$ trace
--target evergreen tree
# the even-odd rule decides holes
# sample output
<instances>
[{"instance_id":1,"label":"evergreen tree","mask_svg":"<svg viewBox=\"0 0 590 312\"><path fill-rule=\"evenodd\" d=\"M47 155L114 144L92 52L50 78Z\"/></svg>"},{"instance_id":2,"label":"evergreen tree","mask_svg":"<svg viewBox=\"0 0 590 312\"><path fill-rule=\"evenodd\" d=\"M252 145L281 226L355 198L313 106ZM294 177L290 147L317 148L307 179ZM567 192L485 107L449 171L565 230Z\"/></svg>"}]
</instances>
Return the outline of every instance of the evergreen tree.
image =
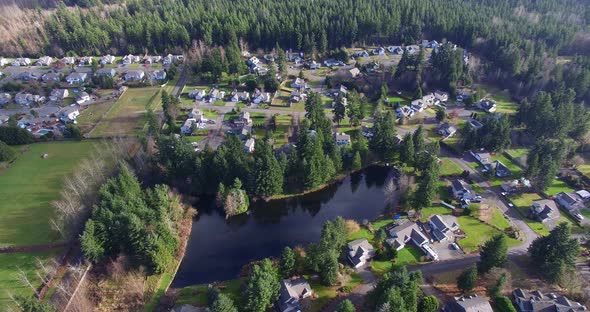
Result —
<instances>
[{"instance_id":1,"label":"evergreen tree","mask_svg":"<svg viewBox=\"0 0 590 312\"><path fill-rule=\"evenodd\" d=\"M291 276L294 272L296 262L296 258L295 254L291 248L287 246L283 250L280 260L280 272L283 278L287 278Z\"/></svg>"},{"instance_id":2,"label":"evergreen tree","mask_svg":"<svg viewBox=\"0 0 590 312\"><path fill-rule=\"evenodd\" d=\"M360 155L358 151L357 150L354 154L352 161L352 169L354 170L358 170L362 168L362 163Z\"/></svg>"},{"instance_id":3,"label":"evergreen tree","mask_svg":"<svg viewBox=\"0 0 590 312\"><path fill-rule=\"evenodd\" d=\"M280 287L278 273L269 259L264 259L260 264L254 265L249 275L246 283L246 287L244 291L244 311L251 312L264 312L272 305L278 295Z\"/></svg>"},{"instance_id":4,"label":"evergreen tree","mask_svg":"<svg viewBox=\"0 0 590 312\"><path fill-rule=\"evenodd\" d=\"M420 303L418 311L421 312L435 312L439 310L439 304L438 299L434 296L425 296Z\"/></svg>"},{"instance_id":5,"label":"evergreen tree","mask_svg":"<svg viewBox=\"0 0 590 312\"><path fill-rule=\"evenodd\" d=\"M335 99L333 111L333 121L338 124L344 119L346 112L346 108L343 103L341 97L339 97Z\"/></svg>"},{"instance_id":6,"label":"evergreen tree","mask_svg":"<svg viewBox=\"0 0 590 312\"><path fill-rule=\"evenodd\" d=\"M457 285L460 290L464 293L466 294L470 292L475 288L477 280L477 268L474 266L467 269L460 274L457 278Z\"/></svg>"},{"instance_id":7,"label":"evergreen tree","mask_svg":"<svg viewBox=\"0 0 590 312\"><path fill-rule=\"evenodd\" d=\"M533 266L538 272L541 275L550 282L555 283L561 280L565 271L574 268L575 264L575 260L578 255L579 249L579 244L577 240L571 237L571 227L566 223L561 223L551 231L548 236L541 236L533 241L528 250Z\"/></svg>"},{"instance_id":8,"label":"evergreen tree","mask_svg":"<svg viewBox=\"0 0 590 312\"><path fill-rule=\"evenodd\" d=\"M1 141L0 142L0 163L3 162L7 162L13 160L16 156L16 155L15 151L10 148L7 144Z\"/></svg>"},{"instance_id":9,"label":"evergreen tree","mask_svg":"<svg viewBox=\"0 0 590 312\"><path fill-rule=\"evenodd\" d=\"M222 293L219 293L216 299L211 306L210 309L211 312L238 312L238 310L234 304L234 302L226 295Z\"/></svg>"},{"instance_id":10,"label":"evergreen tree","mask_svg":"<svg viewBox=\"0 0 590 312\"><path fill-rule=\"evenodd\" d=\"M255 194L266 197L281 193L283 184L283 177L282 170L278 161L274 156L270 145L264 140L257 140L254 155L254 159L255 159L253 171L253 190Z\"/></svg>"},{"instance_id":11,"label":"evergreen tree","mask_svg":"<svg viewBox=\"0 0 590 312\"><path fill-rule=\"evenodd\" d=\"M40 302L35 298L31 296L26 296L18 294L14 296L14 300L19 309L23 312L54 312L57 310L47 303Z\"/></svg>"},{"instance_id":12,"label":"evergreen tree","mask_svg":"<svg viewBox=\"0 0 590 312\"><path fill-rule=\"evenodd\" d=\"M507 259L507 255L508 247L506 238L504 234L499 234L494 236L483 245L480 252L480 259L477 265L478 271L481 273L485 273L489 272L492 268L497 267L501 267L505 263Z\"/></svg>"},{"instance_id":13,"label":"evergreen tree","mask_svg":"<svg viewBox=\"0 0 590 312\"><path fill-rule=\"evenodd\" d=\"M415 150L412 133L408 132L403 138L400 144L400 160L404 163L410 166L414 165L414 156Z\"/></svg>"},{"instance_id":14,"label":"evergreen tree","mask_svg":"<svg viewBox=\"0 0 590 312\"><path fill-rule=\"evenodd\" d=\"M336 310L336 312L356 312L356 308L355 307L350 300L346 299L339 304Z\"/></svg>"}]
</instances>

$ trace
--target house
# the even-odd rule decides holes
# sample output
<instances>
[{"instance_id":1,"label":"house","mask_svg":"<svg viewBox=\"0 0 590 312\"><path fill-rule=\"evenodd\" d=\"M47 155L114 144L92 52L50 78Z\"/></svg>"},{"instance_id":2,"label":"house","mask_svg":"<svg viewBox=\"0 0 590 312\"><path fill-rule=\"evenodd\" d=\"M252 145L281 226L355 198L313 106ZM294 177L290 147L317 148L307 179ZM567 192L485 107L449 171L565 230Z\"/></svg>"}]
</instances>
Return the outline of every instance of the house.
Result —
<instances>
[{"instance_id":1,"label":"house","mask_svg":"<svg viewBox=\"0 0 590 312\"><path fill-rule=\"evenodd\" d=\"M54 89L51 93L49 99L52 101L61 101L69 95L68 89Z\"/></svg>"},{"instance_id":2,"label":"house","mask_svg":"<svg viewBox=\"0 0 590 312\"><path fill-rule=\"evenodd\" d=\"M275 60L275 56L272 54L267 54L263 56L266 61L269 62L274 62Z\"/></svg>"},{"instance_id":3,"label":"house","mask_svg":"<svg viewBox=\"0 0 590 312\"><path fill-rule=\"evenodd\" d=\"M166 79L167 74L166 71L162 70L156 70L150 74L151 79L154 80L162 81Z\"/></svg>"},{"instance_id":4,"label":"house","mask_svg":"<svg viewBox=\"0 0 590 312\"><path fill-rule=\"evenodd\" d=\"M529 216L533 219L537 220L543 223L559 218L560 215L556 204L553 200L539 200L534 202L529 209Z\"/></svg>"},{"instance_id":5,"label":"house","mask_svg":"<svg viewBox=\"0 0 590 312\"><path fill-rule=\"evenodd\" d=\"M311 296L313 292L308 282L303 278L297 278L293 279L286 279L282 280L279 293L279 297L275 305L279 312L298 312L302 310L301 302L300 301Z\"/></svg>"},{"instance_id":6,"label":"house","mask_svg":"<svg viewBox=\"0 0 590 312\"><path fill-rule=\"evenodd\" d=\"M39 58L37 62L36 63L37 66L50 66L53 62L53 58L49 56L44 56L40 58Z\"/></svg>"},{"instance_id":7,"label":"house","mask_svg":"<svg viewBox=\"0 0 590 312\"><path fill-rule=\"evenodd\" d=\"M252 99L252 103L257 104L270 102L270 100L271 98L269 93L267 92L261 92L261 91L257 89L253 94Z\"/></svg>"},{"instance_id":8,"label":"house","mask_svg":"<svg viewBox=\"0 0 590 312\"><path fill-rule=\"evenodd\" d=\"M411 55L418 53L419 53L420 49L421 48L417 45L409 45L411 46L406 46L406 51Z\"/></svg>"},{"instance_id":9,"label":"house","mask_svg":"<svg viewBox=\"0 0 590 312\"><path fill-rule=\"evenodd\" d=\"M6 66L8 64L8 60L3 57L0 57L0 67Z\"/></svg>"},{"instance_id":10,"label":"house","mask_svg":"<svg viewBox=\"0 0 590 312\"><path fill-rule=\"evenodd\" d=\"M74 84L78 84L82 83L86 80L87 76L87 74L85 73L81 73L75 72L73 73L72 73L66 77L66 81L71 85Z\"/></svg>"},{"instance_id":11,"label":"house","mask_svg":"<svg viewBox=\"0 0 590 312\"><path fill-rule=\"evenodd\" d=\"M100 62L100 64L104 65L108 64L112 64L114 63L116 59L115 56L108 54L109 55L102 56Z\"/></svg>"},{"instance_id":12,"label":"house","mask_svg":"<svg viewBox=\"0 0 590 312\"><path fill-rule=\"evenodd\" d=\"M468 122L469 126L475 130L478 130L482 128L483 126L483 125L480 121L473 119Z\"/></svg>"},{"instance_id":13,"label":"house","mask_svg":"<svg viewBox=\"0 0 590 312\"><path fill-rule=\"evenodd\" d=\"M246 111L241 113L237 119L234 119L233 123L237 126L251 125L252 123L249 112Z\"/></svg>"},{"instance_id":14,"label":"house","mask_svg":"<svg viewBox=\"0 0 590 312\"><path fill-rule=\"evenodd\" d=\"M245 153L253 153L255 148L255 139L253 138L249 138L244 144L243 148Z\"/></svg>"},{"instance_id":15,"label":"house","mask_svg":"<svg viewBox=\"0 0 590 312\"><path fill-rule=\"evenodd\" d=\"M375 253L373 246L370 244L366 238L362 238L349 242L347 245L347 258L353 266L353 267L357 268L362 266L366 264L370 260L374 257Z\"/></svg>"},{"instance_id":16,"label":"house","mask_svg":"<svg viewBox=\"0 0 590 312\"><path fill-rule=\"evenodd\" d=\"M370 56L368 52L365 50L361 50L363 51L358 51L353 54L353 57L358 58L366 58Z\"/></svg>"},{"instance_id":17,"label":"house","mask_svg":"<svg viewBox=\"0 0 590 312\"><path fill-rule=\"evenodd\" d=\"M233 102L248 101L250 100L250 96L248 92L239 92L236 90L235 89L232 93L231 100Z\"/></svg>"},{"instance_id":18,"label":"house","mask_svg":"<svg viewBox=\"0 0 590 312\"><path fill-rule=\"evenodd\" d=\"M222 100L225 96L225 92L214 88L209 92L208 96L208 100L209 102L213 102L217 100Z\"/></svg>"},{"instance_id":19,"label":"house","mask_svg":"<svg viewBox=\"0 0 590 312\"><path fill-rule=\"evenodd\" d=\"M31 64L31 60L28 58L16 58L14 62L11 63L11 66L30 66Z\"/></svg>"},{"instance_id":20,"label":"house","mask_svg":"<svg viewBox=\"0 0 590 312\"><path fill-rule=\"evenodd\" d=\"M163 65L169 65L174 62L174 56L170 54L166 55L168 56L163 57L162 61Z\"/></svg>"},{"instance_id":21,"label":"house","mask_svg":"<svg viewBox=\"0 0 590 312\"><path fill-rule=\"evenodd\" d=\"M427 104L427 107L431 106L438 103L437 102L435 95L432 93L425 95L422 98L423 104L424 102L426 106Z\"/></svg>"},{"instance_id":22,"label":"house","mask_svg":"<svg viewBox=\"0 0 590 312\"><path fill-rule=\"evenodd\" d=\"M346 65L343 63L345 62L335 60L333 59L328 59L324 61L324 65L327 67L342 66Z\"/></svg>"},{"instance_id":23,"label":"house","mask_svg":"<svg viewBox=\"0 0 590 312\"><path fill-rule=\"evenodd\" d=\"M555 196L556 200L564 209L568 211L577 210L583 208L584 206L582 198L575 192L569 193L562 192L558 194Z\"/></svg>"},{"instance_id":24,"label":"house","mask_svg":"<svg viewBox=\"0 0 590 312\"><path fill-rule=\"evenodd\" d=\"M125 73L124 79L127 81L140 81L144 78L145 74L146 73L142 70L132 70L134 71L129 71Z\"/></svg>"},{"instance_id":25,"label":"house","mask_svg":"<svg viewBox=\"0 0 590 312\"><path fill-rule=\"evenodd\" d=\"M426 40L422 40L421 45L422 47L426 48L430 48L435 49L440 47L440 45L436 40L430 41Z\"/></svg>"},{"instance_id":26,"label":"house","mask_svg":"<svg viewBox=\"0 0 590 312\"><path fill-rule=\"evenodd\" d=\"M398 118L402 118L406 117L408 118L412 117L415 113L415 111L411 108L407 106L401 106L397 108L396 109L396 114Z\"/></svg>"},{"instance_id":27,"label":"house","mask_svg":"<svg viewBox=\"0 0 590 312\"><path fill-rule=\"evenodd\" d=\"M97 76L107 77L111 77L111 78L115 77L117 73L115 69L111 68L100 68L102 69L98 69L96 73Z\"/></svg>"},{"instance_id":28,"label":"house","mask_svg":"<svg viewBox=\"0 0 590 312\"><path fill-rule=\"evenodd\" d=\"M343 133L334 133L334 138L337 145L342 146L346 146L351 144L351 139L350 135Z\"/></svg>"},{"instance_id":29,"label":"house","mask_svg":"<svg viewBox=\"0 0 590 312\"><path fill-rule=\"evenodd\" d=\"M194 119L195 119L196 122L202 122L207 120L204 117L204 113L200 110L196 108L193 108L189 114L189 118Z\"/></svg>"},{"instance_id":30,"label":"house","mask_svg":"<svg viewBox=\"0 0 590 312\"><path fill-rule=\"evenodd\" d=\"M0 106L8 104L11 101L12 97L9 93L0 93Z\"/></svg>"},{"instance_id":31,"label":"house","mask_svg":"<svg viewBox=\"0 0 590 312\"><path fill-rule=\"evenodd\" d=\"M197 123L197 121L193 118L188 118L181 127L180 130L182 134L186 134L188 135L192 134L193 130L193 125Z\"/></svg>"},{"instance_id":32,"label":"house","mask_svg":"<svg viewBox=\"0 0 590 312\"><path fill-rule=\"evenodd\" d=\"M306 89L307 87L307 85L304 79L300 78L296 78L291 84L291 88L300 89Z\"/></svg>"},{"instance_id":33,"label":"house","mask_svg":"<svg viewBox=\"0 0 590 312\"><path fill-rule=\"evenodd\" d=\"M378 47L380 48L377 48L372 51L373 55L385 55L385 49L382 47Z\"/></svg>"},{"instance_id":34,"label":"house","mask_svg":"<svg viewBox=\"0 0 590 312\"><path fill-rule=\"evenodd\" d=\"M0 125L1 125L8 122L8 121L10 117L8 115L4 115L0 114Z\"/></svg>"},{"instance_id":35,"label":"house","mask_svg":"<svg viewBox=\"0 0 590 312\"><path fill-rule=\"evenodd\" d=\"M313 60L307 64L308 68L311 70L319 69L321 66L321 64L316 62L317 61Z\"/></svg>"},{"instance_id":36,"label":"house","mask_svg":"<svg viewBox=\"0 0 590 312\"><path fill-rule=\"evenodd\" d=\"M160 62L162 59L162 57L160 56L145 56L143 59L143 63L147 64L151 64Z\"/></svg>"},{"instance_id":37,"label":"house","mask_svg":"<svg viewBox=\"0 0 590 312\"><path fill-rule=\"evenodd\" d=\"M251 67L255 65L257 65L261 62L260 61L256 56L254 56L250 57L247 61L247 64Z\"/></svg>"},{"instance_id":38,"label":"house","mask_svg":"<svg viewBox=\"0 0 590 312\"><path fill-rule=\"evenodd\" d=\"M501 162L502 161L497 160L495 162L494 160L493 166L495 169L495 174L496 176L501 178L508 177L512 175L512 171L505 165Z\"/></svg>"},{"instance_id":39,"label":"house","mask_svg":"<svg viewBox=\"0 0 590 312\"><path fill-rule=\"evenodd\" d=\"M454 222L449 226L445 221L442 216L438 215L434 215L429 219L428 224L430 228L432 237L439 241L444 241L448 239L451 233L459 228L458 224Z\"/></svg>"},{"instance_id":40,"label":"house","mask_svg":"<svg viewBox=\"0 0 590 312\"><path fill-rule=\"evenodd\" d=\"M351 78L355 78L360 75L360 71L357 67L353 68L349 70L348 71L349 75L350 73Z\"/></svg>"},{"instance_id":41,"label":"house","mask_svg":"<svg viewBox=\"0 0 590 312\"><path fill-rule=\"evenodd\" d=\"M453 198L457 200L461 200L465 199L470 200L474 198L475 198L475 193L471 187L471 186L467 184L464 180L458 179L452 181L451 186L451 190Z\"/></svg>"},{"instance_id":42,"label":"house","mask_svg":"<svg viewBox=\"0 0 590 312\"><path fill-rule=\"evenodd\" d=\"M192 99L199 100L203 100L206 94L205 90L201 89L197 89L193 90L188 93L188 97Z\"/></svg>"},{"instance_id":43,"label":"house","mask_svg":"<svg viewBox=\"0 0 590 312\"><path fill-rule=\"evenodd\" d=\"M576 194L585 202L589 200L590 200L590 192L589 192L586 190L578 190L580 191L576 191Z\"/></svg>"},{"instance_id":44,"label":"house","mask_svg":"<svg viewBox=\"0 0 590 312\"><path fill-rule=\"evenodd\" d=\"M444 312L494 312L489 302L485 298L474 295L472 296L466 296L456 297L446 303L442 310Z\"/></svg>"},{"instance_id":45,"label":"house","mask_svg":"<svg viewBox=\"0 0 590 312\"><path fill-rule=\"evenodd\" d=\"M366 71L370 73L377 71L380 67L380 64L374 60L366 65L365 66Z\"/></svg>"},{"instance_id":46,"label":"house","mask_svg":"<svg viewBox=\"0 0 590 312\"><path fill-rule=\"evenodd\" d=\"M141 59L139 56L135 56L135 55L130 54L125 56L122 59L122 64L127 65L135 63L139 63Z\"/></svg>"},{"instance_id":47,"label":"house","mask_svg":"<svg viewBox=\"0 0 590 312\"><path fill-rule=\"evenodd\" d=\"M512 193L516 191L517 191L520 186L520 184L519 180L513 180L502 184L501 186L501 190L504 192L508 193Z\"/></svg>"},{"instance_id":48,"label":"house","mask_svg":"<svg viewBox=\"0 0 590 312\"><path fill-rule=\"evenodd\" d=\"M23 71L25 72L21 72L18 76L15 76L15 79L18 79L24 81L34 81L39 80L40 76L41 75L37 72L35 72Z\"/></svg>"},{"instance_id":49,"label":"house","mask_svg":"<svg viewBox=\"0 0 590 312\"><path fill-rule=\"evenodd\" d=\"M410 221L406 219L402 219L396 226L389 230L389 233L391 237L388 241L392 247L396 248L398 251L404 248L407 243L411 242L420 247L427 243L428 243L428 239L423 233L418 224Z\"/></svg>"},{"instance_id":50,"label":"house","mask_svg":"<svg viewBox=\"0 0 590 312\"><path fill-rule=\"evenodd\" d=\"M63 108L58 115L60 120L64 121L62 122L74 121L79 115L80 114L78 108L74 105Z\"/></svg>"},{"instance_id":51,"label":"house","mask_svg":"<svg viewBox=\"0 0 590 312\"><path fill-rule=\"evenodd\" d=\"M411 103L411 108L416 112L421 112L428 107L422 99L416 99L418 100L413 100Z\"/></svg>"},{"instance_id":52,"label":"house","mask_svg":"<svg viewBox=\"0 0 590 312\"><path fill-rule=\"evenodd\" d=\"M452 137L457 131L456 127L455 126L448 123L444 123L438 128L437 133L443 137L445 138Z\"/></svg>"},{"instance_id":53,"label":"house","mask_svg":"<svg viewBox=\"0 0 590 312\"><path fill-rule=\"evenodd\" d=\"M434 94L435 99L440 102L444 103L448 101L449 96L448 93L440 91L435 91Z\"/></svg>"},{"instance_id":54,"label":"house","mask_svg":"<svg viewBox=\"0 0 590 312\"><path fill-rule=\"evenodd\" d=\"M41 76L41 80L44 82L48 83L49 82L60 82L62 77L61 73L56 73L50 72Z\"/></svg>"},{"instance_id":55,"label":"house","mask_svg":"<svg viewBox=\"0 0 590 312\"><path fill-rule=\"evenodd\" d=\"M512 293L515 302L521 312L537 312L554 311L575 312L588 311L587 307L564 296L558 295L552 293L544 294L540 290L530 291L524 290L520 288L516 288Z\"/></svg>"},{"instance_id":56,"label":"house","mask_svg":"<svg viewBox=\"0 0 590 312\"><path fill-rule=\"evenodd\" d=\"M404 50L399 46L390 46L386 49L392 54L402 55Z\"/></svg>"},{"instance_id":57,"label":"house","mask_svg":"<svg viewBox=\"0 0 590 312\"><path fill-rule=\"evenodd\" d=\"M15 103L21 105L27 105L27 106L33 103L34 99L32 94L20 92L21 93L17 93L14 98Z\"/></svg>"},{"instance_id":58,"label":"house","mask_svg":"<svg viewBox=\"0 0 590 312\"><path fill-rule=\"evenodd\" d=\"M242 140L245 140L251 135L252 131L252 126L248 125L244 125L241 129L239 135Z\"/></svg>"},{"instance_id":59,"label":"house","mask_svg":"<svg viewBox=\"0 0 590 312\"><path fill-rule=\"evenodd\" d=\"M81 66L90 66L92 64L93 60L93 58L88 56L84 56L86 57L80 57L78 61L78 65Z\"/></svg>"},{"instance_id":60,"label":"house","mask_svg":"<svg viewBox=\"0 0 590 312\"><path fill-rule=\"evenodd\" d=\"M496 111L497 109L496 103L490 100L486 99L482 99L478 102L477 107L480 109L489 113L492 113Z\"/></svg>"},{"instance_id":61,"label":"house","mask_svg":"<svg viewBox=\"0 0 590 312\"><path fill-rule=\"evenodd\" d=\"M489 169L491 166L492 165L491 156L489 153L479 153L471 151L470 152L470 153L484 168Z\"/></svg>"},{"instance_id":62,"label":"house","mask_svg":"<svg viewBox=\"0 0 590 312\"><path fill-rule=\"evenodd\" d=\"M60 60L66 65L71 65L75 64L76 60L75 57L65 57Z\"/></svg>"},{"instance_id":63,"label":"house","mask_svg":"<svg viewBox=\"0 0 590 312\"><path fill-rule=\"evenodd\" d=\"M307 95L304 91L296 90L295 90L291 93L290 98L290 102L295 103L297 103L303 100L305 100L307 99Z\"/></svg>"},{"instance_id":64,"label":"house","mask_svg":"<svg viewBox=\"0 0 590 312\"><path fill-rule=\"evenodd\" d=\"M76 103L80 105L81 104L88 102L91 99L89 94L86 92L82 92L77 96L76 101Z\"/></svg>"}]
</instances>

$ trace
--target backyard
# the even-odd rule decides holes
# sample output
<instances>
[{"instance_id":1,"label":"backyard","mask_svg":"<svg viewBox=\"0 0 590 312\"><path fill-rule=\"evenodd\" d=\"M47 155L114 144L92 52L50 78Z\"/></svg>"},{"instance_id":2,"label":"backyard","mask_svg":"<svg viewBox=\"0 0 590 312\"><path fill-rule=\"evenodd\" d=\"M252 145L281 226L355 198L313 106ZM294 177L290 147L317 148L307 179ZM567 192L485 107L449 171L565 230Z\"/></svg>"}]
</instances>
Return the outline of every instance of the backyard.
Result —
<instances>
[{"instance_id":1,"label":"backyard","mask_svg":"<svg viewBox=\"0 0 590 312\"><path fill-rule=\"evenodd\" d=\"M151 87L147 88L128 88L125 92L115 103L104 119L98 125L94 130L89 133L92 137L104 137L133 135L143 130L144 126L145 114L150 108L156 111L160 109L159 104L161 100L160 95L161 88L157 87Z\"/></svg>"},{"instance_id":2,"label":"backyard","mask_svg":"<svg viewBox=\"0 0 590 312\"><path fill-rule=\"evenodd\" d=\"M94 127L100 120L105 113L113 106L114 102L113 100L106 101L90 105L88 105L86 109L83 110L76 120L79 127L81 131L85 134L91 131Z\"/></svg>"}]
</instances>

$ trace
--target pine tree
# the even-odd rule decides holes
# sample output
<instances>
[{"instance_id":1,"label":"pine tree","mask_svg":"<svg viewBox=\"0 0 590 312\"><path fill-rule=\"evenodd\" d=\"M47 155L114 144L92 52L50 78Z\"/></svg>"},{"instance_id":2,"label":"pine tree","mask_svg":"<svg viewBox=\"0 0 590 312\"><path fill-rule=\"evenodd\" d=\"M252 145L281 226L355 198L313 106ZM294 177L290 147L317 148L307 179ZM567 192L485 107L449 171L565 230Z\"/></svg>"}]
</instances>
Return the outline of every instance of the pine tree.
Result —
<instances>
[{"instance_id":1,"label":"pine tree","mask_svg":"<svg viewBox=\"0 0 590 312\"><path fill-rule=\"evenodd\" d=\"M480 259L477 265L478 271L481 273L485 273L489 272L492 268L496 267L500 267L506 262L507 258L507 251L508 249L506 237L502 234L498 234L493 237L484 244L481 249L480 254Z\"/></svg>"},{"instance_id":2,"label":"pine tree","mask_svg":"<svg viewBox=\"0 0 590 312\"><path fill-rule=\"evenodd\" d=\"M550 282L554 283L560 281L564 274L565 270L574 268L575 264L575 260L579 251L579 244L577 240L571 237L571 227L566 223L562 223L550 231L549 236L542 236L534 240L528 250L530 257L535 269Z\"/></svg>"},{"instance_id":3,"label":"pine tree","mask_svg":"<svg viewBox=\"0 0 590 312\"><path fill-rule=\"evenodd\" d=\"M354 154L352 162L352 169L354 170L358 170L362 168L362 163L360 155L358 151L357 150Z\"/></svg>"},{"instance_id":4,"label":"pine tree","mask_svg":"<svg viewBox=\"0 0 590 312\"><path fill-rule=\"evenodd\" d=\"M435 312L439 310L439 304L438 299L434 296L425 296L420 303L418 310L420 312Z\"/></svg>"},{"instance_id":5,"label":"pine tree","mask_svg":"<svg viewBox=\"0 0 590 312\"><path fill-rule=\"evenodd\" d=\"M466 294L470 292L475 288L477 280L477 268L474 266L467 269L460 274L457 278L457 285L460 290L464 293Z\"/></svg>"},{"instance_id":6,"label":"pine tree","mask_svg":"<svg viewBox=\"0 0 590 312\"><path fill-rule=\"evenodd\" d=\"M404 135L403 139L400 144L400 159L401 161L409 166L413 166L414 162L414 156L415 150L412 133L409 132Z\"/></svg>"},{"instance_id":7,"label":"pine tree","mask_svg":"<svg viewBox=\"0 0 590 312\"><path fill-rule=\"evenodd\" d=\"M283 278L287 278L291 276L293 273L295 268L296 260L295 254L291 248L287 246L283 250L280 261L280 272L283 277Z\"/></svg>"},{"instance_id":8,"label":"pine tree","mask_svg":"<svg viewBox=\"0 0 590 312\"><path fill-rule=\"evenodd\" d=\"M270 307L277 297L280 287L278 273L269 259L264 259L260 264L254 265L250 274L249 274L244 292L244 300L245 304L244 309L247 312L264 312Z\"/></svg>"},{"instance_id":9,"label":"pine tree","mask_svg":"<svg viewBox=\"0 0 590 312\"><path fill-rule=\"evenodd\" d=\"M210 308L210 312L238 312L238 310L235 305L233 301L226 295L222 293L218 293L216 300L213 303Z\"/></svg>"},{"instance_id":10,"label":"pine tree","mask_svg":"<svg viewBox=\"0 0 590 312\"><path fill-rule=\"evenodd\" d=\"M336 312L356 312L356 308L355 307L350 300L346 299L339 304L336 310Z\"/></svg>"}]
</instances>

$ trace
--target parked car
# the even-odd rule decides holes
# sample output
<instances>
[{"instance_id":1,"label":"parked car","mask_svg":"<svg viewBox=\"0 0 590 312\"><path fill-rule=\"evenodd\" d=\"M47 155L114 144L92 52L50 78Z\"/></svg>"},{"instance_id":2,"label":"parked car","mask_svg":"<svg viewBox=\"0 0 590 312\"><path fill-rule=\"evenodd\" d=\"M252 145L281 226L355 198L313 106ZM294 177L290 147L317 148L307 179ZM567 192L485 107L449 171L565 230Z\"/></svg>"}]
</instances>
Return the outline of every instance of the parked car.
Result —
<instances>
[{"instance_id":1,"label":"parked car","mask_svg":"<svg viewBox=\"0 0 590 312\"><path fill-rule=\"evenodd\" d=\"M574 213L573 216L573 217L579 221L581 221L585 219L583 215L581 213L577 212L578 213Z\"/></svg>"}]
</instances>

